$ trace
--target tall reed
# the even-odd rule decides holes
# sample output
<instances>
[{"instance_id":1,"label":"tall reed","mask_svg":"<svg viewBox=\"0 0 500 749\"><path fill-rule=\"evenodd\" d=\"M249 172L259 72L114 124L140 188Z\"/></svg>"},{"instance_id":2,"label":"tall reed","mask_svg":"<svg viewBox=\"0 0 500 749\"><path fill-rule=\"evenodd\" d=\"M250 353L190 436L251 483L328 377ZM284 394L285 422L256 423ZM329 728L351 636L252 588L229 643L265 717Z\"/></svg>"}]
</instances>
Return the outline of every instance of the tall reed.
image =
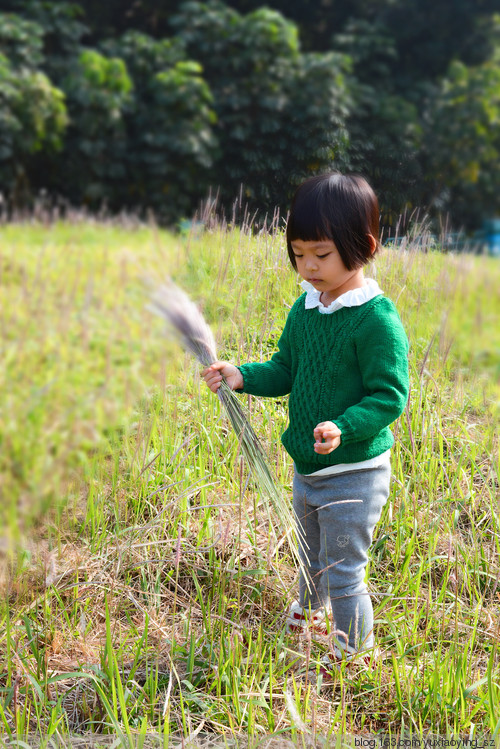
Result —
<instances>
[{"instance_id":1,"label":"tall reed","mask_svg":"<svg viewBox=\"0 0 500 749\"><path fill-rule=\"evenodd\" d=\"M221 386L216 393L227 414L238 439L247 464L266 503L267 510L271 519L271 509L276 513L283 533L288 537L295 535L302 550L306 553L306 545L302 529L296 524L288 501L284 498L271 473L265 451L236 395L223 378ZM205 368L217 361L215 339L200 310L178 286L172 282L157 289L150 308L165 319L186 350L194 356ZM293 538L289 546L298 565L303 565Z\"/></svg>"}]
</instances>

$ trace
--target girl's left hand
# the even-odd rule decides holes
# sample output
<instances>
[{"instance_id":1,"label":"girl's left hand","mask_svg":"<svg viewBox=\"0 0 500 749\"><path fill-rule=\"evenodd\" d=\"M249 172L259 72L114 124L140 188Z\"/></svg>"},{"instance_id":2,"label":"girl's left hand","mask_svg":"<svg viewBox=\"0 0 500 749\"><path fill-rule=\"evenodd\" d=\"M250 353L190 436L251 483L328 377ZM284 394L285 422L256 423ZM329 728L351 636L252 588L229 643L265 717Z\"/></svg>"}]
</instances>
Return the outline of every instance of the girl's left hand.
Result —
<instances>
[{"instance_id":1,"label":"girl's left hand","mask_svg":"<svg viewBox=\"0 0 500 749\"><path fill-rule=\"evenodd\" d=\"M332 421L319 423L314 430L314 436L316 441L314 445L315 452L324 455L329 454L339 446L341 442L341 431Z\"/></svg>"}]
</instances>

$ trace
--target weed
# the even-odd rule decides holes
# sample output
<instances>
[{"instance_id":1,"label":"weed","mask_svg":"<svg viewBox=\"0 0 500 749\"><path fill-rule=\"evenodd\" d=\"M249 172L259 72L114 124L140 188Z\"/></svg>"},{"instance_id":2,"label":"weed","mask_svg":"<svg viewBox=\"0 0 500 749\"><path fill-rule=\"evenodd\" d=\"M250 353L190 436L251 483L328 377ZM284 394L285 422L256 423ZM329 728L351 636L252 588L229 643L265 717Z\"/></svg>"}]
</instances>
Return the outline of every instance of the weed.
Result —
<instances>
[{"instance_id":1,"label":"weed","mask_svg":"<svg viewBox=\"0 0 500 749\"><path fill-rule=\"evenodd\" d=\"M296 573L286 535L277 536L216 399L200 382L196 366L163 338L162 328L148 312L143 276L162 282L167 273L199 303L218 340L221 356L237 362L266 359L273 350L291 304L299 292L280 232L258 234L214 225L201 235L178 239L149 227L88 224L10 225L2 227L1 347L0 476L4 599L0 614L0 731L27 743L35 733L50 739L91 732L116 736L124 747L214 739L226 744L244 735L256 743L271 735L306 743L343 732L368 734L380 731L445 732L468 736L499 732L499 566L498 475L495 403L498 399L498 295L500 268L497 260L420 251L419 247L385 251L373 269L384 292L396 301L410 339L412 391L407 410L394 427L392 491L377 530L369 569L381 658L371 670L342 666L329 686L321 680L320 665L325 645L283 634L285 615L294 590ZM247 398L245 404L283 492L290 491L291 464L279 441L286 422L286 400Z\"/></svg>"}]
</instances>

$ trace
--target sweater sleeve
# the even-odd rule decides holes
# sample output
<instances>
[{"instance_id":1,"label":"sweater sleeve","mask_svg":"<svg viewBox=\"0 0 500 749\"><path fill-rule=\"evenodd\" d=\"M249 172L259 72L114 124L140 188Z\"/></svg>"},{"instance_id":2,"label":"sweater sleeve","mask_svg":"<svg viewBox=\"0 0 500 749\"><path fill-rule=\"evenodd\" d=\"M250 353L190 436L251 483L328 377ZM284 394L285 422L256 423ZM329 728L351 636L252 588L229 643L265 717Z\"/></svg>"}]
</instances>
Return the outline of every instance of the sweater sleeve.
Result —
<instances>
[{"instance_id":1,"label":"sweater sleeve","mask_svg":"<svg viewBox=\"0 0 500 749\"><path fill-rule=\"evenodd\" d=\"M356 351L362 376L364 389L367 394L359 403L347 408L344 413L332 419L342 432L341 441L346 444L370 438L396 420L402 413L406 405L409 392L408 353L408 341L395 306L388 299L389 309L384 315L369 315L360 326L355 339Z\"/></svg>"},{"instance_id":2,"label":"sweater sleeve","mask_svg":"<svg viewBox=\"0 0 500 749\"><path fill-rule=\"evenodd\" d=\"M278 397L290 393L292 385L292 361L290 339L292 309L287 318L284 329L278 343L278 350L269 361L262 363L252 363L241 365L239 368L243 376L244 384L242 389L238 391L260 396Z\"/></svg>"}]
</instances>

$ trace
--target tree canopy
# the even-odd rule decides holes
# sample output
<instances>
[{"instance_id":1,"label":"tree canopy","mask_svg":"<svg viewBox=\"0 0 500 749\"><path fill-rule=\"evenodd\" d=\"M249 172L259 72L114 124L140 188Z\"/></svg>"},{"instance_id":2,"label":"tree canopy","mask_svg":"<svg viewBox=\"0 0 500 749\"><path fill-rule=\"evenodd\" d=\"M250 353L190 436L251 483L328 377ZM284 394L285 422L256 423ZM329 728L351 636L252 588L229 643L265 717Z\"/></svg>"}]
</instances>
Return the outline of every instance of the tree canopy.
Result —
<instances>
[{"instance_id":1,"label":"tree canopy","mask_svg":"<svg viewBox=\"0 0 500 749\"><path fill-rule=\"evenodd\" d=\"M140 0L79 0L74 3L52 0L4 0L0 21L0 173L4 195L12 205L27 205L40 190L92 208L153 210L161 220L171 224L192 213L210 189L228 207L242 189L250 208L272 213L276 205L285 210L295 185L307 175L330 169L364 172L379 193L387 222L395 221L400 212L414 208L448 213L454 226L472 229L486 217L499 213L500 20L495 16L496 0L421 0L329 0L292 3L276 0L263 6L256 0Z\"/></svg>"}]
</instances>

